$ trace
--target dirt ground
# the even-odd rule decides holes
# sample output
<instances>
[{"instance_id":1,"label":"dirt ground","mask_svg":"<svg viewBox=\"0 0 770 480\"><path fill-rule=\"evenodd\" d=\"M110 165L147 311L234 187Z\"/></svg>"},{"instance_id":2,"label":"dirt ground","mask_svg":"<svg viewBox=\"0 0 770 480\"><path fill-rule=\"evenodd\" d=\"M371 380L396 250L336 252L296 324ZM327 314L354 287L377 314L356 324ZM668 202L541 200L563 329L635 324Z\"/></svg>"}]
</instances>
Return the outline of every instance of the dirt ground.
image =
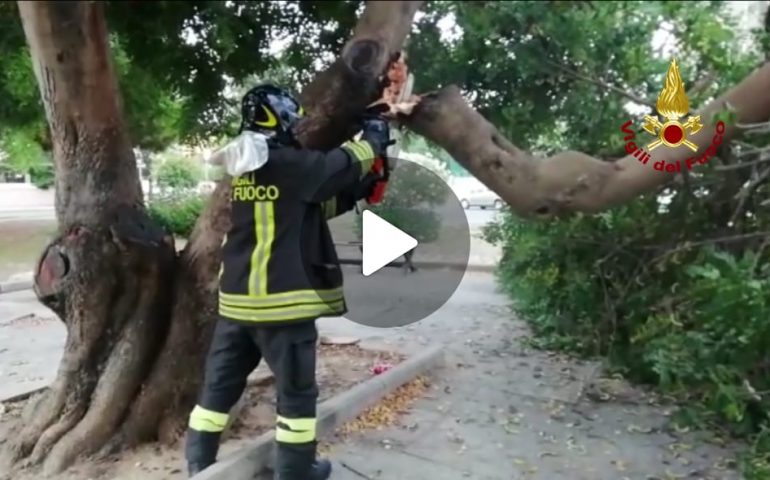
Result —
<instances>
[{"instance_id":1,"label":"dirt ground","mask_svg":"<svg viewBox=\"0 0 770 480\"><path fill-rule=\"evenodd\" d=\"M56 480L170 480L187 478L183 458L183 445L180 441L174 445L165 447L155 444L143 446L105 460L81 462L62 474L50 478ZM366 350L356 346L320 345L317 372L321 402L371 377L373 366L379 363L388 363L394 365L402 361L403 357L393 352ZM274 427L275 411L275 393L272 380L258 373L266 372L261 365L242 398L243 407L237 421L233 424L220 450L220 458L244 446L264 432ZM0 448L7 442L12 426L19 419L22 403L12 404L0 404ZM39 471L30 470L16 473L12 476L13 480L37 480L42 477Z\"/></svg>"}]
</instances>

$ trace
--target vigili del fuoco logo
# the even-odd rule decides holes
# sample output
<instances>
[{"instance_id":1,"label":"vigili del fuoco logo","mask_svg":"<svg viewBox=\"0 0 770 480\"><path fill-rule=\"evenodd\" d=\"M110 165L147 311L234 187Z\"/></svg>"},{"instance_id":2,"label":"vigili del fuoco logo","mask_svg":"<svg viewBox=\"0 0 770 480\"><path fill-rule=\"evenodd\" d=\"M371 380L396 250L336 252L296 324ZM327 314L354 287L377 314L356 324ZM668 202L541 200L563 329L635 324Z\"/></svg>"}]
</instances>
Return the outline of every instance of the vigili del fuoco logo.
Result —
<instances>
[{"instance_id":1,"label":"vigili del fuoco logo","mask_svg":"<svg viewBox=\"0 0 770 480\"><path fill-rule=\"evenodd\" d=\"M668 148L687 148L696 153L699 147L688 138L701 130L703 126L699 115L689 115L689 100L686 95L676 59L673 59L668 69L665 80L664 87L657 98L656 107L658 115L645 115L643 129L652 136L656 138L646 145L646 149L638 145L633 141L637 134L630 128L633 124L631 119L622 125L621 130L625 135L626 151L645 165L652 159L650 152L661 146ZM716 125L715 134L710 145L702 155L688 158L683 162L686 168L690 171L696 163L705 164L715 155L718 147L722 142L725 126L724 122L719 120ZM660 160L653 162L653 169L673 173L682 172L682 161L669 162ZM680 122L686 116L684 123Z\"/></svg>"}]
</instances>

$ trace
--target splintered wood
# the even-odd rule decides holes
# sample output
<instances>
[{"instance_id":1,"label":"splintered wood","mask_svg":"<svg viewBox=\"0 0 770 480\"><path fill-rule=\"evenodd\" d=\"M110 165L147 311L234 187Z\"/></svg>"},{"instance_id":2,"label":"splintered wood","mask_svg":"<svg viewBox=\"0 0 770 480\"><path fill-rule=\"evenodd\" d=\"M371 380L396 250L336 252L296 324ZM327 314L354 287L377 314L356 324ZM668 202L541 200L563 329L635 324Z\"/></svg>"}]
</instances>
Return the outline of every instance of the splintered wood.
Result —
<instances>
[{"instance_id":1,"label":"splintered wood","mask_svg":"<svg viewBox=\"0 0 770 480\"><path fill-rule=\"evenodd\" d=\"M420 376L385 397L376 405L366 410L354 420L343 425L336 431L337 435L344 438L354 433L375 429L378 430L388 426L397 425L402 415L406 414L413 403L427 391L430 386L429 381L424 377Z\"/></svg>"},{"instance_id":2,"label":"splintered wood","mask_svg":"<svg viewBox=\"0 0 770 480\"><path fill-rule=\"evenodd\" d=\"M409 116L421 97L411 94L411 85L409 85L409 76L408 67L405 54L402 52L395 61L391 63L386 74L388 80L388 84L383 91L382 97L369 106L377 105L383 103L389 106L389 110L382 114L387 117L395 119L400 114Z\"/></svg>"}]
</instances>

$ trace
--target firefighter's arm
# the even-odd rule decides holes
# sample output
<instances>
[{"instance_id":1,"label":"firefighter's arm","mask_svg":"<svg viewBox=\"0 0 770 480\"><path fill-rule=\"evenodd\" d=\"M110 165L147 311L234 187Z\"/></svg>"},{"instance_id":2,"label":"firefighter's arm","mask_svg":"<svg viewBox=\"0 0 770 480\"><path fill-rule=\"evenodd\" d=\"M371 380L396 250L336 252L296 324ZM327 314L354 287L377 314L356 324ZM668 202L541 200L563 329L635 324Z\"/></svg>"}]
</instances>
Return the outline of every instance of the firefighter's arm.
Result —
<instances>
[{"instance_id":1,"label":"firefighter's arm","mask_svg":"<svg viewBox=\"0 0 770 480\"><path fill-rule=\"evenodd\" d=\"M378 176L369 171L363 178L359 180L351 187L344 190L330 199L323 202L323 208L326 219L330 219L344 214L353 209L358 201L368 197L374 188Z\"/></svg>"},{"instance_id":2,"label":"firefighter's arm","mask_svg":"<svg viewBox=\"0 0 770 480\"><path fill-rule=\"evenodd\" d=\"M375 153L370 143L366 141L351 141L338 148L325 153L319 152L312 152L305 159L303 167L304 173L303 189L305 200L314 203L322 203L334 199L339 195L345 197L345 191L354 196L353 192L367 174L371 171L375 156ZM350 203L351 199L345 199L344 203Z\"/></svg>"}]
</instances>

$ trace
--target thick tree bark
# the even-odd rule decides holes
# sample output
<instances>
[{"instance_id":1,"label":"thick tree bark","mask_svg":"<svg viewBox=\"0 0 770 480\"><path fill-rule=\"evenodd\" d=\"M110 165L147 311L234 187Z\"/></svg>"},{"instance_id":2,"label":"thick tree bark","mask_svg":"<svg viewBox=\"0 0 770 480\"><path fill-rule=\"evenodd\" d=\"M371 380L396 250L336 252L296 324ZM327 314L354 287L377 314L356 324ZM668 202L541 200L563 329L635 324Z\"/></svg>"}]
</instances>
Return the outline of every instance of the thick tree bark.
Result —
<instances>
[{"instance_id":1,"label":"thick tree bark","mask_svg":"<svg viewBox=\"0 0 770 480\"><path fill-rule=\"evenodd\" d=\"M46 459L45 469L51 473L67 466L79 453L92 451L109 438L122 419L151 366L167 325L169 288L174 261L173 241L150 222L144 211L138 173L123 121L117 85L107 48L107 34L101 4L94 2L19 2L19 7L51 133L56 173L56 206L60 235L47 248L39 261L35 279L37 295L67 324L67 338L63 357L55 383L28 409L20 432L14 438L12 457L34 463Z\"/></svg>"},{"instance_id":2,"label":"thick tree bark","mask_svg":"<svg viewBox=\"0 0 770 480\"><path fill-rule=\"evenodd\" d=\"M761 122L770 118L770 62L758 69L739 84L701 110L703 130L689 138L699 146L697 153L682 147L676 149L658 148L653 153L653 160L643 165L635 156L629 155L616 162L605 162L579 152L567 151L545 159L536 159L513 145L500 134L497 129L466 103L457 87L449 86L433 94L426 95L405 120L408 128L441 146L483 183L502 197L519 216L554 215L570 212L597 212L628 201L669 181L675 176L670 173L657 171L653 167L654 161L676 162L699 156L711 145L715 130L710 118L728 103L735 109L739 123ZM725 142L736 133L736 126L727 126L724 138ZM619 128L626 119L619 119L617 135L624 135Z\"/></svg>"},{"instance_id":3,"label":"thick tree bark","mask_svg":"<svg viewBox=\"0 0 770 480\"><path fill-rule=\"evenodd\" d=\"M18 2L52 136L57 180L56 206L61 235L47 247L38 264L35 281L37 296L63 320L68 332L64 355L56 381L40 397L30 400L9 454L18 466L43 462L46 473L61 471L79 456L113 452L123 446L152 439L175 440L182 431L202 380L202 366L215 319L217 279L221 241L229 225L229 178L220 182L181 255L176 259L172 239L149 221L145 213L137 168L122 118L119 93L110 58L102 4L98 2ZM297 135L303 145L324 149L336 146L352 133L353 119L381 95L381 78L394 54L400 50L421 2L368 2L355 33L336 62L312 82L301 96L308 114Z\"/></svg>"},{"instance_id":4,"label":"thick tree bark","mask_svg":"<svg viewBox=\"0 0 770 480\"><path fill-rule=\"evenodd\" d=\"M146 384L125 425L124 434L133 442L150 439L157 434L169 442L184 429L184 422L202 379L200 374L215 317L217 281L222 238L229 227L230 179L226 177L218 184L187 245L181 255L177 276L174 307L170 334L154 371ZM353 121L369 104L378 99L382 92L380 77L386 72L391 58L400 50L412 24L414 16L423 2L374 1L367 4L353 36L346 44L340 58L326 70L318 74L302 93L302 100L307 116L298 127L297 136L300 143L309 148L328 149L338 146L355 131ZM185 382L168 382L169 378L184 378Z\"/></svg>"}]
</instances>

